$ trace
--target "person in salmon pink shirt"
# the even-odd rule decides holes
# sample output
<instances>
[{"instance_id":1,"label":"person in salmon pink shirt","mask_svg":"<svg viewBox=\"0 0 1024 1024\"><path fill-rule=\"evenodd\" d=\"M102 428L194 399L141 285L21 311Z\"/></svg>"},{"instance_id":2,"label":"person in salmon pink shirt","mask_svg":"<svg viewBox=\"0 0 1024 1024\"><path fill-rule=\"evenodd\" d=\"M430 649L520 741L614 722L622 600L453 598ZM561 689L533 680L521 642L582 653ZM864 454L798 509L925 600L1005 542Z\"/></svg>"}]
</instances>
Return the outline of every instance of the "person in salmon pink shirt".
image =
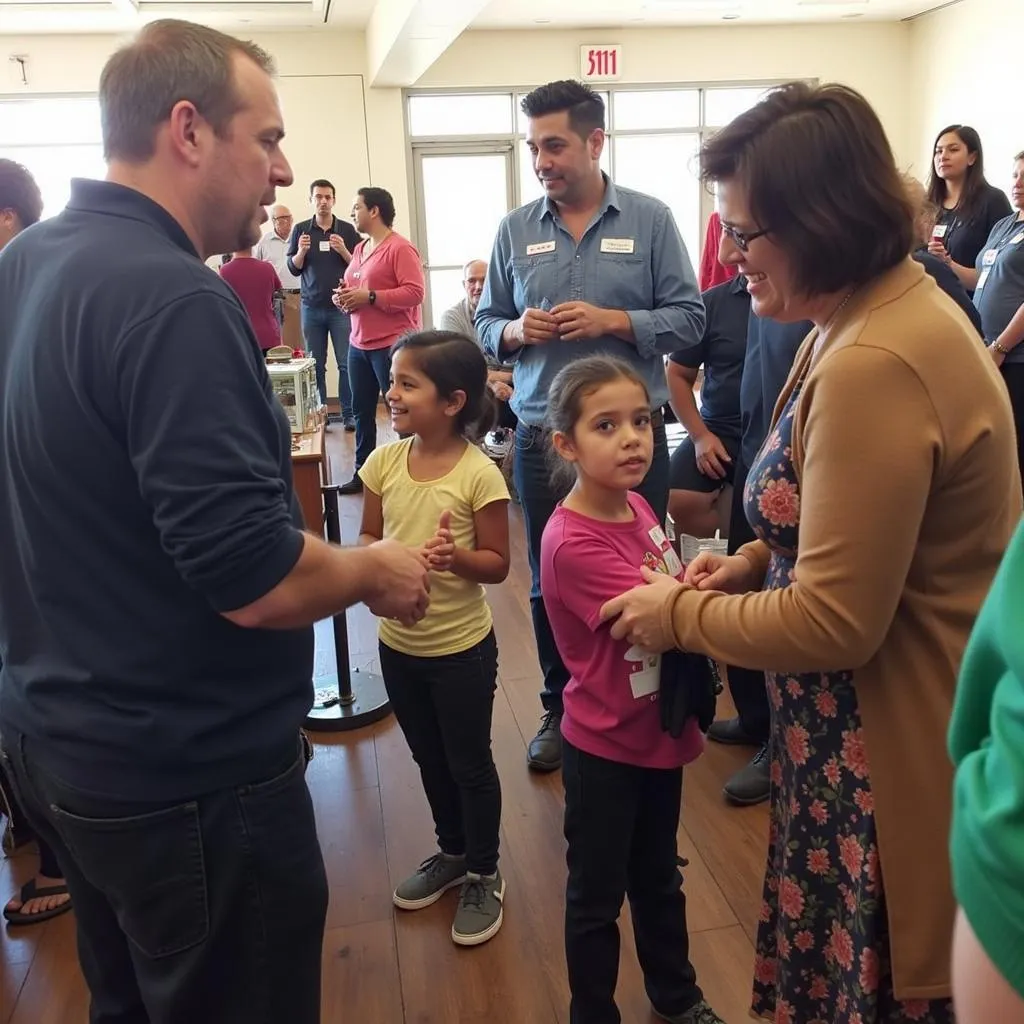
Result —
<instances>
[{"instance_id":1,"label":"person in salmon pink shirt","mask_svg":"<svg viewBox=\"0 0 1024 1024\"><path fill-rule=\"evenodd\" d=\"M273 264L254 258L251 247L233 253L232 258L221 266L219 273L235 292L248 314L260 348L264 353L271 348L281 344L281 332L274 307L274 298L283 288Z\"/></svg>"},{"instance_id":2,"label":"person in salmon pink shirt","mask_svg":"<svg viewBox=\"0 0 1024 1024\"><path fill-rule=\"evenodd\" d=\"M349 375L356 426L356 448L355 469L352 479L338 488L341 494L359 494L364 488L358 472L376 447L376 410L380 393L386 393L390 385L391 348L402 336L422 328L421 308L425 287L420 254L411 242L393 230L395 207L391 194L382 188L366 187L358 189L351 214L357 230L367 237L354 249L341 286L335 291L333 299L336 306L351 315L352 327L348 360Z\"/></svg>"}]
</instances>

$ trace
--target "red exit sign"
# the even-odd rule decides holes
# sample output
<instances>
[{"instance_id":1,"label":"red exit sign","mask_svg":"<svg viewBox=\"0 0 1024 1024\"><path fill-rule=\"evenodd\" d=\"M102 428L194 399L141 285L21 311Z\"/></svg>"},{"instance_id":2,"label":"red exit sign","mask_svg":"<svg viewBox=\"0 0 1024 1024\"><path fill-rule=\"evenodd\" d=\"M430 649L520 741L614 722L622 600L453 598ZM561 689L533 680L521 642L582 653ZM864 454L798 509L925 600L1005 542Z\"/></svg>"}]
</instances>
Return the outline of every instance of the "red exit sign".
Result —
<instances>
[{"instance_id":1,"label":"red exit sign","mask_svg":"<svg viewBox=\"0 0 1024 1024\"><path fill-rule=\"evenodd\" d=\"M585 45L581 47L580 57L581 61L581 67L580 78L585 81L611 81L618 80L622 74L622 46L604 44L602 45Z\"/></svg>"}]
</instances>

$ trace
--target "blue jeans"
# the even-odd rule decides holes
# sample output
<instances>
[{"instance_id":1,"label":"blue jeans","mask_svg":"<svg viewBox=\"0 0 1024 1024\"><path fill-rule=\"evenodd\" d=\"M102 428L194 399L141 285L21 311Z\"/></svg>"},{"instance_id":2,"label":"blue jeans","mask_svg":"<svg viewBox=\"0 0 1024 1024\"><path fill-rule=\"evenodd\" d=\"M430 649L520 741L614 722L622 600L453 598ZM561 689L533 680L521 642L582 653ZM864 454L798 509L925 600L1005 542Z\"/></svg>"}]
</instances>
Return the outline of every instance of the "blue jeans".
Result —
<instances>
[{"instance_id":1,"label":"blue jeans","mask_svg":"<svg viewBox=\"0 0 1024 1024\"><path fill-rule=\"evenodd\" d=\"M5 728L3 761L33 827L55 847L74 904L80 964L91 993L91 1024L136 1024L216 1021L222 1024L263 1021L318 1024L323 934L328 898L328 885L316 830L312 800L305 781L306 753L298 738L248 784L201 794L177 803L142 803L93 794L47 769L38 751L45 746Z\"/></svg>"},{"instance_id":2,"label":"blue jeans","mask_svg":"<svg viewBox=\"0 0 1024 1024\"><path fill-rule=\"evenodd\" d=\"M339 385L338 392L342 418L349 418L352 414L352 398L349 380L348 359L351 318L333 305L329 307L312 306L302 302L301 307L301 326L306 347L316 361L316 380L322 401L327 402L326 378L327 338L330 334L339 371Z\"/></svg>"},{"instance_id":3,"label":"blue jeans","mask_svg":"<svg viewBox=\"0 0 1024 1024\"><path fill-rule=\"evenodd\" d=\"M563 691L569 675L556 646L541 594L540 579L540 553L543 531L557 504L565 495L553 486L547 455L548 442L545 430L519 423L516 431L513 471L515 484L522 506L532 580L530 601L532 617L544 684L541 696L544 709L561 713ZM654 449L652 465L637 491L650 503L660 522L664 523L667 513L669 486L669 459L664 424L660 420L653 429Z\"/></svg>"},{"instance_id":4,"label":"blue jeans","mask_svg":"<svg viewBox=\"0 0 1024 1024\"><path fill-rule=\"evenodd\" d=\"M391 348L367 350L351 346L348 353L348 374L351 384L352 404L356 425L356 447L355 468L357 472L365 463L375 448L377 435L376 418L378 399L381 393L386 393L390 386Z\"/></svg>"}]
</instances>

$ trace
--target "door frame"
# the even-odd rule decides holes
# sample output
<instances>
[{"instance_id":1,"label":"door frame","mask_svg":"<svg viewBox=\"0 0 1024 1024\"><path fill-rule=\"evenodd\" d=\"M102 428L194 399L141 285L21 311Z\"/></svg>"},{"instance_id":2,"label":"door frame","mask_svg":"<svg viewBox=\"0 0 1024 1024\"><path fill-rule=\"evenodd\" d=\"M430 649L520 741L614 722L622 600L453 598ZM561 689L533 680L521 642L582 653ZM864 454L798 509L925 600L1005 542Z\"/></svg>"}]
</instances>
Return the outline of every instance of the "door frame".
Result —
<instances>
[{"instance_id":1,"label":"door frame","mask_svg":"<svg viewBox=\"0 0 1024 1024\"><path fill-rule=\"evenodd\" d=\"M414 193L416 197L416 233L425 283L425 293L423 305L423 324L434 323L430 285L430 271L461 269L447 264L437 265L431 263L426 221L426 198L424 188L422 167L424 158L437 157L482 156L503 156L505 160L506 194L506 212L513 210L517 201L516 191L518 187L517 170L515 162L515 145L510 141L495 140L476 142L414 142L412 146L413 163ZM484 256L489 259L489 252Z\"/></svg>"}]
</instances>

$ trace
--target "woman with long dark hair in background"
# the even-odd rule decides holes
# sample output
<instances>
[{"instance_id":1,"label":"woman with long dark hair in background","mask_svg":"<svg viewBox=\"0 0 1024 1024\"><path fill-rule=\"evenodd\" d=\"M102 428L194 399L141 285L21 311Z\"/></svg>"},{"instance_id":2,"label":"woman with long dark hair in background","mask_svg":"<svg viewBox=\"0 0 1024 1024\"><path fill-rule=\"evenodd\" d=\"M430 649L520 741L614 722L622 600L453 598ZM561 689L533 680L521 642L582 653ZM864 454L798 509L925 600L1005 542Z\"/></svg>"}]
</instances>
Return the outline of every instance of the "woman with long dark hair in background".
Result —
<instances>
[{"instance_id":1,"label":"woman with long dark hair in background","mask_svg":"<svg viewBox=\"0 0 1024 1024\"><path fill-rule=\"evenodd\" d=\"M955 273L969 293L973 292L977 279L975 261L994 224L1012 211L1005 193L985 180L982 144L977 131L969 126L953 124L939 131L933 149L933 164L928 187L928 198L939 208L939 215L928 250L943 260Z\"/></svg>"}]
</instances>

